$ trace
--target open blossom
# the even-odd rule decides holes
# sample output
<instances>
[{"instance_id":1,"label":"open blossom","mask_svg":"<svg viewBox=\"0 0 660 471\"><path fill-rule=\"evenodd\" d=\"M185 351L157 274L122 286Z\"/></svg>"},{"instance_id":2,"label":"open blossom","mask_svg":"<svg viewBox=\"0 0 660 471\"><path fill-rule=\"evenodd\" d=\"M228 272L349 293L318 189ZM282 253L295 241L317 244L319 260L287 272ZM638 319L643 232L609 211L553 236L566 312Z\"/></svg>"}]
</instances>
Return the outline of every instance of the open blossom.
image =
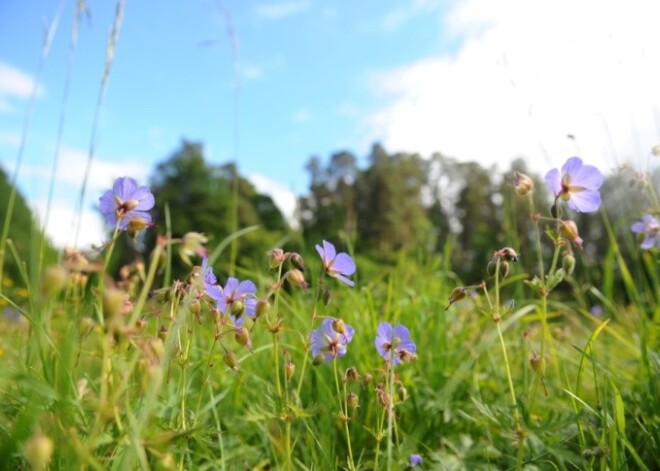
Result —
<instances>
[{"instance_id":1,"label":"open blossom","mask_svg":"<svg viewBox=\"0 0 660 471\"><path fill-rule=\"evenodd\" d=\"M345 355L347 351L347 344L351 341L354 334L354 328L337 319L329 318L325 318L322 322L319 328L313 331L310 336L311 349L313 357L322 357L326 362Z\"/></svg>"},{"instance_id":2,"label":"open blossom","mask_svg":"<svg viewBox=\"0 0 660 471\"><path fill-rule=\"evenodd\" d=\"M410 467L415 467L419 465L423 462L421 455L414 453L409 455L409 459Z\"/></svg>"},{"instance_id":3,"label":"open blossom","mask_svg":"<svg viewBox=\"0 0 660 471\"><path fill-rule=\"evenodd\" d=\"M115 180L112 190L107 190L100 198L100 210L109 225L115 226L119 220L119 229L126 230L133 219L147 225L152 221L151 215L147 211L153 208L155 202L154 197L148 187L144 186L138 186L137 182L133 178L127 177L120 177Z\"/></svg>"},{"instance_id":4,"label":"open blossom","mask_svg":"<svg viewBox=\"0 0 660 471\"><path fill-rule=\"evenodd\" d=\"M403 361L409 361L414 359L416 355L416 344L411 340L409 329L402 325L396 325L394 328L389 322L382 322L378 325L377 332L377 336L375 340L375 346L381 356L389 363L395 365Z\"/></svg>"},{"instance_id":5,"label":"open blossom","mask_svg":"<svg viewBox=\"0 0 660 471\"><path fill-rule=\"evenodd\" d=\"M660 223L657 218L650 215L644 215L641 220L631 225L631 230L642 238L643 237L640 247L643 249L650 249L656 246L660 249Z\"/></svg>"},{"instance_id":6,"label":"open blossom","mask_svg":"<svg viewBox=\"0 0 660 471\"><path fill-rule=\"evenodd\" d=\"M557 169L552 169L546 174L545 179L547 183L554 195L555 200L560 199L566 201L569 208L581 212L592 212L597 211L601 203L601 198L599 189L603 183L604 178L600 171L595 167L590 165L584 165L579 157L570 157L562 167L561 171Z\"/></svg>"},{"instance_id":7,"label":"open blossom","mask_svg":"<svg viewBox=\"0 0 660 471\"><path fill-rule=\"evenodd\" d=\"M336 278L349 286L354 286L354 282L346 277L347 275L351 275L355 272L356 268L354 261L347 253L342 252L337 254L336 250L333 244L323 240L322 246L316 244L316 249L323 262L324 269L328 275Z\"/></svg>"},{"instance_id":8,"label":"open blossom","mask_svg":"<svg viewBox=\"0 0 660 471\"><path fill-rule=\"evenodd\" d=\"M224 287L216 285L206 289L207 294L216 300L217 308L222 313L229 313L235 326L240 327L244 324L246 316L254 318L257 304L256 293L256 287L252 281L248 280L240 281L236 278L230 277L227 281ZM207 280L205 275L205 282Z\"/></svg>"}]
</instances>

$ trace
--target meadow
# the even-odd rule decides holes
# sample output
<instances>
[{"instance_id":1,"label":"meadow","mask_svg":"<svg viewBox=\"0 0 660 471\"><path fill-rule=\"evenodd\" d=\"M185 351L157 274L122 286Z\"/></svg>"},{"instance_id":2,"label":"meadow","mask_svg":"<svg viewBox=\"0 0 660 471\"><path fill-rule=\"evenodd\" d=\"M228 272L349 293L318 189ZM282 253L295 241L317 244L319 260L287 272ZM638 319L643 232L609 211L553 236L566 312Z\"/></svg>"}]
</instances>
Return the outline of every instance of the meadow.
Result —
<instances>
[{"instance_id":1,"label":"meadow","mask_svg":"<svg viewBox=\"0 0 660 471\"><path fill-rule=\"evenodd\" d=\"M572 214L599 210L602 173L575 157L545 176L554 197L547 209L533 207L534 182L521 173L513 177L511 197L527 200L536 247L533 273L523 272L516 247L492 247L492 258L484 260L482 279L460 280L450 265L451 240L441 255L427 256L400 252L391 264L379 265L359 254L359 240L322 240L303 254L276 247L261 256L262 265L248 270L237 263L230 276L216 276L214 268L228 263L230 248L259 227L247 227L212 245L200 230L175 239L166 220L153 252L112 272L108 263L119 240L155 230L149 211L155 202L149 188L127 176L116 180L114 187L100 196L100 208L113 234L97 251L63 250L54 264L23 262L10 239L2 240L20 268L20 279L3 278L0 347L0 462L5 469L568 469L657 469L660 465L658 321L660 238L657 218L648 213L630 228L627 243L635 247L634 266L621 255L621 246L605 217L601 223L609 235L609 253L602 263L603 285L588 283L581 262L582 239ZM176 279L171 269L174 258L190 263L186 276ZM620 273L624 299L616 299L610 275ZM646 185L645 190L656 214L660 209L654 187Z\"/></svg>"}]
</instances>

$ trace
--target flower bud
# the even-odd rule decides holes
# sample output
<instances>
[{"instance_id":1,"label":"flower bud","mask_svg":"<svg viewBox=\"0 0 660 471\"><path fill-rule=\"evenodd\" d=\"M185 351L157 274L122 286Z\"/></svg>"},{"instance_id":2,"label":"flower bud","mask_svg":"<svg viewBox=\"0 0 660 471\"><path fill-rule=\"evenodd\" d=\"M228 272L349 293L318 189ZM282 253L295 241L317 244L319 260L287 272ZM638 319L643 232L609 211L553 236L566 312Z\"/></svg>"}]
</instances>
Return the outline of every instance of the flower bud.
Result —
<instances>
[{"instance_id":1,"label":"flower bud","mask_svg":"<svg viewBox=\"0 0 660 471\"><path fill-rule=\"evenodd\" d=\"M575 222L571 220L563 221L560 227L560 232L561 236L573 243L576 247L582 248L583 241L579 235L578 228Z\"/></svg>"},{"instance_id":2,"label":"flower bud","mask_svg":"<svg viewBox=\"0 0 660 471\"><path fill-rule=\"evenodd\" d=\"M506 261L514 261L514 262L518 261L518 256L515 250L510 247L505 247L499 250L498 250L496 254L500 257L504 259Z\"/></svg>"},{"instance_id":3,"label":"flower bud","mask_svg":"<svg viewBox=\"0 0 660 471\"><path fill-rule=\"evenodd\" d=\"M466 297L467 293L467 290L463 287L455 287L451 292L449 298L449 303L447 307L445 308L447 309L455 302Z\"/></svg>"},{"instance_id":4,"label":"flower bud","mask_svg":"<svg viewBox=\"0 0 660 471\"><path fill-rule=\"evenodd\" d=\"M347 406L354 410L358 407L359 400L358 395L351 391L347 393L346 402Z\"/></svg>"},{"instance_id":5,"label":"flower bud","mask_svg":"<svg viewBox=\"0 0 660 471\"><path fill-rule=\"evenodd\" d=\"M232 351L227 350L224 355L223 359L225 363L228 367L234 371L238 371L238 360L236 354Z\"/></svg>"},{"instance_id":6,"label":"flower bud","mask_svg":"<svg viewBox=\"0 0 660 471\"><path fill-rule=\"evenodd\" d=\"M569 252L565 253L562 259L562 267L568 276L572 275L574 271L576 260L573 254Z\"/></svg>"},{"instance_id":7,"label":"flower bud","mask_svg":"<svg viewBox=\"0 0 660 471\"><path fill-rule=\"evenodd\" d=\"M295 373L296 369L296 368L295 364L290 361L287 361L285 365L285 377L287 381L290 381L293 377Z\"/></svg>"},{"instance_id":8,"label":"flower bud","mask_svg":"<svg viewBox=\"0 0 660 471\"><path fill-rule=\"evenodd\" d=\"M103 302L103 308L104 318L109 319L113 319L119 317L122 312L126 295L123 291L113 288L106 288L103 292L102 298Z\"/></svg>"},{"instance_id":9,"label":"flower bud","mask_svg":"<svg viewBox=\"0 0 660 471\"><path fill-rule=\"evenodd\" d=\"M180 258L188 265L193 265L189 258L190 256L195 255L201 257L205 257L207 254L207 249L202 245L208 243L208 238L201 233L193 232L187 232L182 239L182 244L179 250Z\"/></svg>"},{"instance_id":10,"label":"flower bud","mask_svg":"<svg viewBox=\"0 0 660 471\"><path fill-rule=\"evenodd\" d=\"M399 386L397 390L397 394L400 402L404 402L407 398L408 396L407 389L401 384L399 384Z\"/></svg>"},{"instance_id":11,"label":"flower bud","mask_svg":"<svg viewBox=\"0 0 660 471\"><path fill-rule=\"evenodd\" d=\"M41 432L37 432L25 442L23 450L26 459L32 469L40 471L48 469L49 464L51 460L54 449L54 444L53 440L45 435Z\"/></svg>"},{"instance_id":12,"label":"flower bud","mask_svg":"<svg viewBox=\"0 0 660 471\"><path fill-rule=\"evenodd\" d=\"M261 299L257 301L257 302L255 310L255 319L259 318L266 313L267 313L270 308L270 303L265 299Z\"/></svg>"},{"instance_id":13,"label":"flower bud","mask_svg":"<svg viewBox=\"0 0 660 471\"><path fill-rule=\"evenodd\" d=\"M505 261L499 261L499 277L504 278L508 275L510 267L509 263ZM487 272L490 277L494 277L498 266L498 261L490 261L487 266Z\"/></svg>"},{"instance_id":14,"label":"flower bud","mask_svg":"<svg viewBox=\"0 0 660 471\"><path fill-rule=\"evenodd\" d=\"M325 358L323 354L318 354L313 358L312 365L314 366L318 366L324 363L325 362Z\"/></svg>"},{"instance_id":15,"label":"flower bud","mask_svg":"<svg viewBox=\"0 0 660 471\"><path fill-rule=\"evenodd\" d=\"M270 269L278 268L282 265L286 258L283 250L279 248L273 248L268 254L268 264Z\"/></svg>"},{"instance_id":16,"label":"flower bud","mask_svg":"<svg viewBox=\"0 0 660 471\"><path fill-rule=\"evenodd\" d=\"M344 381L352 380L353 381L358 381L359 377L357 370L355 367L350 367L345 371Z\"/></svg>"},{"instance_id":17,"label":"flower bud","mask_svg":"<svg viewBox=\"0 0 660 471\"><path fill-rule=\"evenodd\" d=\"M534 186L534 181L528 176L522 173L516 171L514 174L514 183L513 181L515 191L518 195L522 196L526 195L532 191Z\"/></svg>"},{"instance_id":18,"label":"flower bud","mask_svg":"<svg viewBox=\"0 0 660 471\"><path fill-rule=\"evenodd\" d=\"M339 319L333 319L332 323L332 327L336 332L340 334L344 334L345 332L345 324L343 320Z\"/></svg>"},{"instance_id":19,"label":"flower bud","mask_svg":"<svg viewBox=\"0 0 660 471\"><path fill-rule=\"evenodd\" d=\"M249 351L251 349L252 343L248 329L244 325L236 329L235 337L236 341L242 346L246 347Z\"/></svg>"},{"instance_id":20,"label":"flower bud","mask_svg":"<svg viewBox=\"0 0 660 471\"><path fill-rule=\"evenodd\" d=\"M291 282L305 289L309 286L308 285L304 278L302 271L296 268L295 268L287 272L286 276L289 280Z\"/></svg>"},{"instance_id":21,"label":"flower bud","mask_svg":"<svg viewBox=\"0 0 660 471\"><path fill-rule=\"evenodd\" d=\"M136 216L131 219L128 224L126 229L132 236L137 235L138 232L147 228L150 226L150 223L145 219L139 216Z\"/></svg>"},{"instance_id":22,"label":"flower bud","mask_svg":"<svg viewBox=\"0 0 660 471\"><path fill-rule=\"evenodd\" d=\"M195 315L198 315L201 309L201 304L199 300L197 299L196 299L192 301L190 305L190 312Z\"/></svg>"},{"instance_id":23,"label":"flower bud","mask_svg":"<svg viewBox=\"0 0 660 471\"><path fill-rule=\"evenodd\" d=\"M245 306L243 302L240 300L236 300L231 303L230 308L230 313L237 319L241 317L245 310Z\"/></svg>"},{"instance_id":24,"label":"flower bud","mask_svg":"<svg viewBox=\"0 0 660 471\"><path fill-rule=\"evenodd\" d=\"M301 271L302 272L304 272L305 268L303 259L301 255L297 253L292 253L290 256L290 260L294 267Z\"/></svg>"},{"instance_id":25,"label":"flower bud","mask_svg":"<svg viewBox=\"0 0 660 471\"><path fill-rule=\"evenodd\" d=\"M69 275L66 269L59 265L55 265L47 267L42 277L41 292L44 297L49 298L55 296L65 289L69 279Z\"/></svg>"},{"instance_id":26,"label":"flower bud","mask_svg":"<svg viewBox=\"0 0 660 471\"><path fill-rule=\"evenodd\" d=\"M544 375L545 363L542 357L535 353L531 356L531 357L529 361L530 366L536 374L540 375Z\"/></svg>"},{"instance_id":27,"label":"flower bud","mask_svg":"<svg viewBox=\"0 0 660 471\"><path fill-rule=\"evenodd\" d=\"M364 373L362 376L362 381L364 385L365 386L366 386L371 383L373 379L373 375L369 373Z\"/></svg>"}]
</instances>

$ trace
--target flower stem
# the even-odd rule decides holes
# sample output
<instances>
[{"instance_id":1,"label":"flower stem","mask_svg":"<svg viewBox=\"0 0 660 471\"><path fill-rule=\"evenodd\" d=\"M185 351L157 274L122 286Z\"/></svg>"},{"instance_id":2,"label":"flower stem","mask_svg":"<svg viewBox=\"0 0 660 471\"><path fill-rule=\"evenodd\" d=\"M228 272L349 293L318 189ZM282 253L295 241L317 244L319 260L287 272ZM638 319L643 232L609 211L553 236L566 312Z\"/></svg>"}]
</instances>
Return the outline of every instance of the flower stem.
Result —
<instances>
[{"instance_id":1,"label":"flower stem","mask_svg":"<svg viewBox=\"0 0 660 471\"><path fill-rule=\"evenodd\" d=\"M354 464L348 422L349 418L347 405L342 398L339 382L339 377L336 358L333 361L333 365L336 389L340 412L339 418L343 423L346 436L348 455L348 469L352 471L356 469ZM345 385L344 387L344 393L345 391Z\"/></svg>"}]
</instances>

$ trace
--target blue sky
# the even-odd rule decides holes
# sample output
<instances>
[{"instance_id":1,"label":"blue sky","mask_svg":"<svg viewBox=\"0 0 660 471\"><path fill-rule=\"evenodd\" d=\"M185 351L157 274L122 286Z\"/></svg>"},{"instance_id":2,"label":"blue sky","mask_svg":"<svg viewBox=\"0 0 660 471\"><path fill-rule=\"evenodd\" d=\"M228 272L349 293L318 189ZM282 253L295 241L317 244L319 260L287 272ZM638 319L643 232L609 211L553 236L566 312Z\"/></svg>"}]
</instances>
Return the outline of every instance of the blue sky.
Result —
<instances>
[{"instance_id":1,"label":"blue sky","mask_svg":"<svg viewBox=\"0 0 660 471\"><path fill-rule=\"evenodd\" d=\"M325 158L337 150L350 150L363 159L372 143L380 140L389 150L415 151L427 156L436 151L462 159L503 166L514 157L526 156L541 173L576 154L608 171L625 161L646 166L650 148L660 142L660 67L660 35L653 19L656 8L652 1L611 2L437 1L224 0L142 2L127 0L101 115L79 246L100 241L103 228L93 209L98 197L116 176L130 175L145 183L155 165L177 149L182 138L203 142L210 162L238 161L241 173L248 176L261 191L269 191L287 214L293 210L294 194L305 192L309 180L303 167L312 154ZM29 96L36 85L38 92L18 179L20 188L36 209L43 213L62 106L75 1L6 1L0 3L0 164L11 173L15 167ZM107 38L114 19L116 2L88 0L89 16L83 18L75 53L49 233L59 245L73 244L71 222L90 143L94 113L104 67ZM46 26L59 14L59 22L40 78L36 76Z\"/></svg>"}]
</instances>

